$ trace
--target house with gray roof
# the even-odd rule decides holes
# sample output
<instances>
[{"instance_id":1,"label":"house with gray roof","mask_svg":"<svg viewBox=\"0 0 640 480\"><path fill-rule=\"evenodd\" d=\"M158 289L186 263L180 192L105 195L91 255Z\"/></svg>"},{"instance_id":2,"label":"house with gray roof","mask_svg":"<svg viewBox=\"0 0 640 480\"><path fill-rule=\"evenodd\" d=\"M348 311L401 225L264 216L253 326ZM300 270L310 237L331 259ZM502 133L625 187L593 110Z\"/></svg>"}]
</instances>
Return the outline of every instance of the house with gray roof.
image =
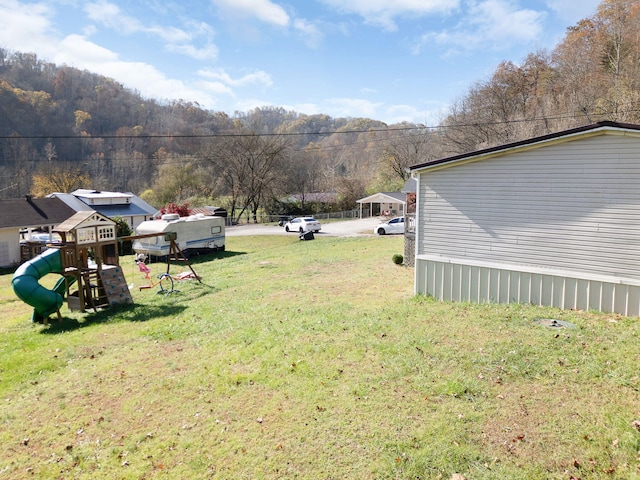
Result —
<instances>
[{"instance_id":1,"label":"house with gray roof","mask_svg":"<svg viewBox=\"0 0 640 480\"><path fill-rule=\"evenodd\" d=\"M27 195L25 198L9 199L0 200L0 266L5 267L19 264L23 259L21 253L21 242L28 242L35 239L35 232L49 232L40 236L39 240L46 239L53 240L50 233L57 225L64 222L76 212L63 202L55 198L33 198ZM42 246L44 246L44 242L38 241Z\"/></svg>"},{"instance_id":2,"label":"house with gray roof","mask_svg":"<svg viewBox=\"0 0 640 480\"><path fill-rule=\"evenodd\" d=\"M79 189L69 193L53 193L47 196L53 198L58 198L65 203L75 211L95 211L109 218L120 217L127 222L133 231L143 221L152 219L158 210L132 193L111 192L86 189Z\"/></svg>"}]
</instances>

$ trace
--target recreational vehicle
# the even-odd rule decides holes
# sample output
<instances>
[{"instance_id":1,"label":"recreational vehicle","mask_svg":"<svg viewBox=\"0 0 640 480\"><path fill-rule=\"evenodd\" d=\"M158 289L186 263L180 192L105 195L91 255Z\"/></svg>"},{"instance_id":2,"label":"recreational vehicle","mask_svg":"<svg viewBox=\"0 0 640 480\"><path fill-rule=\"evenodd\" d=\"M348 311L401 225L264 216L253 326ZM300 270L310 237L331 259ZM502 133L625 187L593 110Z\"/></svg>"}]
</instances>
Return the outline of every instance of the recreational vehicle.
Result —
<instances>
[{"instance_id":1,"label":"recreational vehicle","mask_svg":"<svg viewBox=\"0 0 640 480\"><path fill-rule=\"evenodd\" d=\"M136 235L144 235L158 233L159 235L134 240L133 247L134 252L156 257L164 257L170 253L170 236L175 235L175 242L186 256L214 251L223 251L225 247L225 218L198 214L187 217L181 217L177 214L166 214L157 220L150 220L140 223L136 229Z\"/></svg>"}]
</instances>

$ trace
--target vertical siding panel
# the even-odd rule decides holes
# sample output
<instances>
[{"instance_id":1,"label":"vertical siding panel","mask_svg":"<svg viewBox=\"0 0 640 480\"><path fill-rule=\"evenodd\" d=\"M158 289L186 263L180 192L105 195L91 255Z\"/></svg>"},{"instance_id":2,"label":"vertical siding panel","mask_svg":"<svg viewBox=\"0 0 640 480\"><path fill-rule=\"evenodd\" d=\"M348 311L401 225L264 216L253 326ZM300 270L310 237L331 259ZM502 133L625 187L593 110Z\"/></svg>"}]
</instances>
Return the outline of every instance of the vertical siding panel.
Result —
<instances>
[{"instance_id":1,"label":"vertical siding panel","mask_svg":"<svg viewBox=\"0 0 640 480\"><path fill-rule=\"evenodd\" d=\"M590 282L587 280L577 279L578 288L578 292L576 298L576 309L583 310L588 310L589 306L589 292Z\"/></svg>"},{"instance_id":2,"label":"vertical siding panel","mask_svg":"<svg viewBox=\"0 0 640 480\"><path fill-rule=\"evenodd\" d=\"M472 283L472 266L465 265L462 278L462 286L464 295L463 297L463 301L471 301Z\"/></svg>"},{"instance_id":3,"label":"vertical siding panel","mask_svg":"<svg viewBox=\"0 0 640 480\"><path fill-rule=\"evenodd\" d=\"M480 304L481 292L481 275L480 268L476 266L471 266L470 271L470 295L469 300Z\"/></svg>"},{"instance_id":4,"label":"vertical siding panel","mask_svg":"<svg viewBox=\"0 0 640 480\"><path fill-rule=\"evenodd\" d=\"M563 309L564 306L565 281L564 277L553 276L552 279L553 286L552 293L552 306Z\"/></svg>"},{"instance_id":5,"label":"vertical siding panel","mask_svg":"<svg viewBox=\"0 0 640 480\"><path fill-rule=\"evenodd\" d=\"M414 290L416 294L424 294L425 292L422 287L423 285L423 276L426 271L425 261L417 259L415 264L414 281L415 283Z\"/></svg>"},{"instance_id":6,"label":"vertical siding panel","mask_svg":"<svg viewBox=\"0 0 640 480\"><path fill-rule=\"evenodd\" d=\"M531 303L531 274L526 272L522 272L520 276L520 280L519 295L518 301L521 303Z\"/></svg>"},{"instance_id":7,"label":"vertical siding panel","mask_svg":"<svg viewBox=\"0 0 640 480\"><path fill-rule=\"evenodd\" d=\"M478 279L479 283L478 296L478 303L486 303L489 297L490 273L489 269L479 268L479 274Z\"/></svg>"},{"instance_id":8,"label":"vertical siding panel","mask_svg":"<svg viewBox=\"0 0 640 480\"><path fill-rule=\"evenodd\" d=\"M460 282L460 295L461 301L470 301L470 277L471 267L467 265L463 265L461 269Z\"/></svg>"},{"instance_id":9,"label":"vertical siding panel","mask_svg":"<svg viewBox=\"0 0 640 480\"><path fill-rule=\"evenodd\" d=\"M520 296L520 287L522 280L523 273L510 272L509 277L510 277L509 286L509 297L508 301L512 303L521 303Z\"/></svg>"},{"instance_id":10,"label":"vertical siding panel","mask_svg":"<svg viewBox=\"0 0 640 480\"><path fill-rule=\"evenodd\" d=\"M588 309L593 310L600 310L601 304L602 285L601 282L595 281L590 281L589 288L589 302Z\"/></svg>"},{"instance_id":11,"label":"vertical siding panel","mask_svg":"<svg viewBox=\"0 0 640 480\"><path fill-rule=\"evenodd\" d=\"M553 295L553 279L546 275L541 275L541 292L540 305L552 305Z\"/></svg>"},{"instance_id":12,"label":"vertical siding panel","mask_svg":"<svg viewBox=\"0 0 640 480\"><path fill-rule=\"evenodd\" d=\"M578 283L576 279L570 278L565 278L564 299L564 304L562 308L569 309L577 309L577 293Z\"/></svg>"},{"instance_id":13,"label":"vertical siding panel","mask_svg":"<svg viewBox=\"0 0 640 480\"><path fill-rule=\"evenodd\" d=\"M457 301L461 301L461 280L462 266L455 263L452 267L451 297L452 300Z\"/></svg>"},{"instance_id":14,"label":"vertical siding panel","mask_svg":"<svg viewBox=\"0 0 640 480\"><path fill-rule=\"evenodd\" d=\"M495 303L498 301L499 291L499 270L493 268L489 269L489 287L488 291L487 302L491 303Z\"/></svg>"},{"instance_id":15,"label":"vertical siding panel","mask_svg":"<svg viewBox=\"0 0 640 480\"><path fill-rule=\"evenodd\" d=\"M450 262L444 265L442 288L442 297L446 300L452 300L451 292L452 276L452 272L453 266Z\"/></svg>"},{"instance_id":16,"label":"vertical siding panel","mask_svg":"<svg viewBox=\"0 0 640 480\"><path fill-rule=\"evenodd\" d=\"M530 295L531 301L530 299L532 305L540 305L540 291L541 287L540 276L536 273L531 273L531 286L530 291L531 297Z\"/></svg>"},{"instance_id":17,"label":"vertical siding panel","mask_svg":"<svg viewBox=\"0 0 640 480\"><path fill-rule=\"evenodd\" d=\"M503 303L508 303L511 301L510 296L510 278L511 276L509 270L499 270L499 284L498 291L499 293L497 301Z\"/></svg>"},{"instance_id":18,"label":"vertical siding panel","mask_svg":"<svg viewBox=\"0 0 640 480\"><path fill-rule=\"evenodd\" d=\"M636 286L630 286L628 291L627 310L627 315L631 315L636 316L640 315L640 287Z\"/></svg>"},{"instance_id":19,"label":"vertical siding panel","mask_svg":"<svg viewBox=\"0 0 640 480\"><path fill-rule=\"evenodd\" d=\"M614 292L614 300L613 311L620 313L624 315L628 315L629 288L629 286L625 285L616 285Z\"/></svg>"},{"instance_id":20,"label":"vertical siding panel","mask_svg":"<svg viewBox=\"0 0 640 480\"><path fill-rule=\"evenodd\" d=\"M614 289L614 285L607 283L603 283L602 286L601 302L600 306L599 311L610 312L614 311L614 303L615 305L614 297L615 293Z\"/></svg>"},{"instance_id":21,"label":"vertical siding panel","mask_svg":"<svg viewBox=\"0 0 640 480\"><path fill-rule=\"evenodd\" d=\"M435 275L436 281L434 286L436 295L434 296L439 300L444 300L444 284L446 280L446 272L447 268L446 264L438 263L435 269Z\"/></svg>"}]
</instances>

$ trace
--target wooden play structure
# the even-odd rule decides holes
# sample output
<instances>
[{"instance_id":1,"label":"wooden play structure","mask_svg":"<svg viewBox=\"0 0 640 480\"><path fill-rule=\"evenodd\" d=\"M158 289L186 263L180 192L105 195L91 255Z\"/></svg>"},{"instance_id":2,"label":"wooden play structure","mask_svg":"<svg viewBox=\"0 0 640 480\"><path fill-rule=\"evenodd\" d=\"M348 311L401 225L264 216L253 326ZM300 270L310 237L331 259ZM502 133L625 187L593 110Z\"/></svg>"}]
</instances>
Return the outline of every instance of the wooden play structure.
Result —
<instances>
[{"instance_id":1,"label":"wooden play structure","mask_svg":"<svg viewBox=\"0 0 640 480\"><path fill-rule=\"evenodd\" d=\"M116 304L133 303L121 266L119 266L118 241L115 222L94 211L79 211L52 231L61 235L62 241L59 247L61 256L62 273L65 278L67 299L70 310L78 310L83 312L90 308L94 310ZM71 287L77 284L77 292L71 292Z\"/></svg>"},{"instance_id":2,"label":"wooden play structure","mask_svg":"<svg viewBox=\"0 0 640 480\"><path fill-rule=\"evenodd\" d=\"M118 237L115 222L95 211L79 211L51 231L61 236L61 242L49 245L42 253L20 265L12 277L12 286L17 296L26 303L34 307L32 322L46 323L49 316L56 313L60 319L60 309L66 298L70 310L80 311L95 310L117 304L128 304L133 302L122 268L119 264L118 241L135 239L140 236ZM177 232L163 232L149 235L163 236L171 244L167 258L167 269L161 278L173 284L174 277L179 280L190 278L200 279L175 241ZM40 285L39 280L50 272L62 275L52 290ZM172 262L181 262L187 264L192 273L186 272L175 277L168 274ZM170 290L160 289L166 293L177 292L172 286Z\"/></svg>"}]
</instances>

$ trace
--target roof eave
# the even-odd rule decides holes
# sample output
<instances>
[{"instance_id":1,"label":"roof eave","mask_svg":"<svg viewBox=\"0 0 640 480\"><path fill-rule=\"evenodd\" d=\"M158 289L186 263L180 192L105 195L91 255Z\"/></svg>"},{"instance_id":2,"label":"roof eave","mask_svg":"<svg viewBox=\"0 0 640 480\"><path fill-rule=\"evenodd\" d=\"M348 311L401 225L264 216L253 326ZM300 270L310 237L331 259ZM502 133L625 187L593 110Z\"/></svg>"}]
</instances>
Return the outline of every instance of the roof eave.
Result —
<instances>
[{"instance_id":1,"label":"roof eave","mask_svg":"<svg viewBox=\"0 0 640 480\"><path fill-rule=\"evenodd\" d=\"M612 122L608 121L559 132L499 146L427 162L410 167L411 174L415 174L427 170L439 169L500 156L510 153L524 151L575 140L579 138L586 138L606 134L620 134L624 135L631 134L640 136L640 125Z\"/></svg>"}]
</instances>

